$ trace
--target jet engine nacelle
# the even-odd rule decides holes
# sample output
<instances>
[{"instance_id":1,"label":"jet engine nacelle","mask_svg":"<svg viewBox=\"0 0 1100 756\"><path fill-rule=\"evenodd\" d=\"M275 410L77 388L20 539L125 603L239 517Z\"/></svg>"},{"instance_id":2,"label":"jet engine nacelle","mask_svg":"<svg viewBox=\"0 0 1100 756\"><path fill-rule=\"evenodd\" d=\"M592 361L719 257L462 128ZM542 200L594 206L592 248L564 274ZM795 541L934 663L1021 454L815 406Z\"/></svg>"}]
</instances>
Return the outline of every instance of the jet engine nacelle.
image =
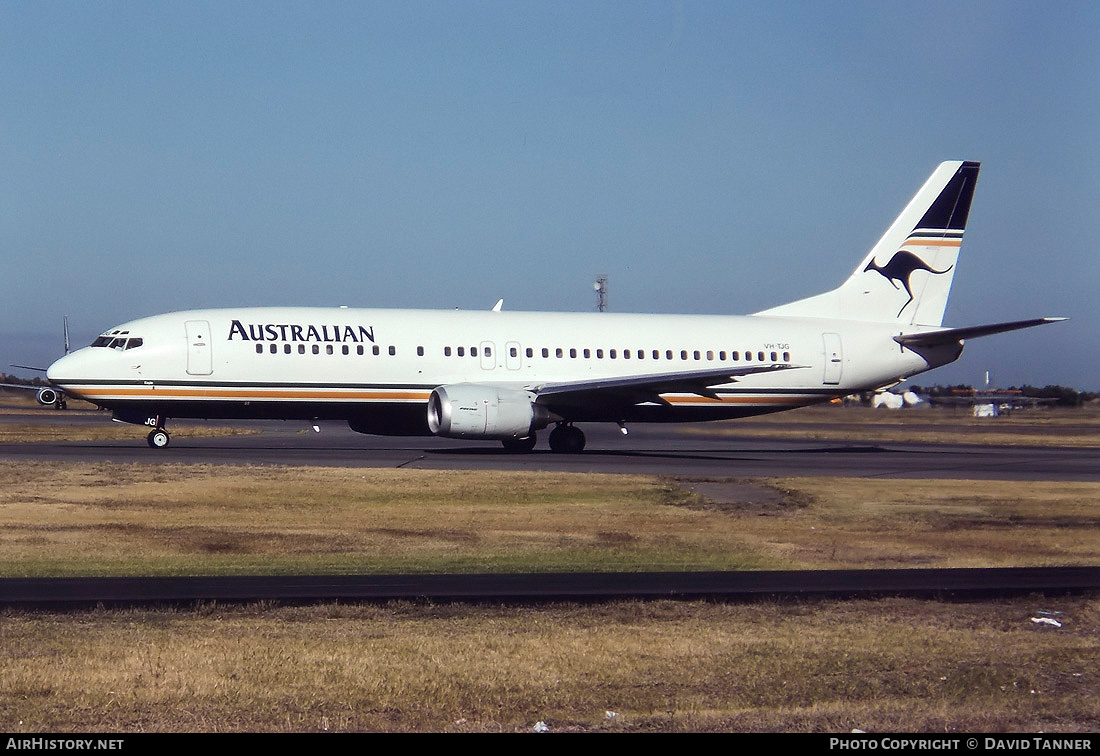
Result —
<instances>
[{"instance_id":1,"label":"jet engine nacelle","mask_svg":"<svg viewBox=\"0 0 1100 756\"><path fill-rule=\"evenodd\" d=\"M552 418L545 408L535 403L535 395L529 391L474 384L455 384L434 388L429 400L427 415L428 426L432 433L448 438L505 439L525 438L535 431L546 427Z\"/></svg>"},{"instance_id":2,"label":"jet engine nacelle","mask_svg":"<svg viewBox=\"0 0 1100 756\"><path fill-rule=\"evenodd\" d=\"M39 404L47 406L55 405L58 401L60 397L59 392L55 389L48 387L44 387L37 392L36 399Z\"/></svg>"}]
</instances>

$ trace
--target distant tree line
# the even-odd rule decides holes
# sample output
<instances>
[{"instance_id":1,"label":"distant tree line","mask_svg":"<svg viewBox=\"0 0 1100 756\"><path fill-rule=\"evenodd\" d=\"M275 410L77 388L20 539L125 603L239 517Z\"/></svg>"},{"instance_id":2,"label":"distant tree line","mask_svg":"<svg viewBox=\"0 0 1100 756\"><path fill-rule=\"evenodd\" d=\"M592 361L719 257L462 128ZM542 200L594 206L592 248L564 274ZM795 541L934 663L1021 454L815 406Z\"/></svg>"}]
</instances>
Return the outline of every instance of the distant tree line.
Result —
<instances>
[{"instance_id":1,"label":"distant tree line","mask_svg":"<svg viewBox=\"0 0 1100 756\"><path fill-rule=\"evenodd\" d=\"M44 386L49 385L45 379L37 376L32 379L25 379L12 375L8 375L0 372L0 384L11 384L31 386Z\"/></svg>"},{"instance_id":2,"label":"distant tree line","mask_svg":"<svg viewBox=\"0 0 1100 756\"><path fill-rule=\"evenodd\" d=\"M1045 399L1055 399L1054 405L1059 406L1079 407L1086 403L1100 398L1100 393L1084 391L1079 391L1073 388L1059 385L1048 385L1042 388L1025 384L1004 389L989 389L990 391L1019 393L1021 396ZM909 388L917 394L933 397L966 395L986 391L966 384L959 384L950 386L942 386L938 385L923 387L914 385Z\"/></svg>"}]
</instances>

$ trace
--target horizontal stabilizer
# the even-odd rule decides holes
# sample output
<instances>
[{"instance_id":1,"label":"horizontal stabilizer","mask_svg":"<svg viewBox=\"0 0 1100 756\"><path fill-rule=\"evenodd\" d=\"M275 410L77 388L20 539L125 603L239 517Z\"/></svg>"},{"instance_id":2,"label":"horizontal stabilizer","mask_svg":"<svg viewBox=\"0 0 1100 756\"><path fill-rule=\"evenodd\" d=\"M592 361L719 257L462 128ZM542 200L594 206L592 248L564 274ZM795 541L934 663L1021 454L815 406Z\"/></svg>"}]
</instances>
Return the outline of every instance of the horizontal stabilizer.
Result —
<instances>
[{"instance_id":1,"label":"horizontal stabilizer","mask_svg":"<svg viewBox=\"0 0 1100 756\"><path fill-rule=\"evenodd\" d=\"M894 340L905 346L935 346L953 343L968 339L1032 327L1066 320L1066 318L1050 317L969 327L947 329L894 336Z\"/></svg>"}]
</instances>

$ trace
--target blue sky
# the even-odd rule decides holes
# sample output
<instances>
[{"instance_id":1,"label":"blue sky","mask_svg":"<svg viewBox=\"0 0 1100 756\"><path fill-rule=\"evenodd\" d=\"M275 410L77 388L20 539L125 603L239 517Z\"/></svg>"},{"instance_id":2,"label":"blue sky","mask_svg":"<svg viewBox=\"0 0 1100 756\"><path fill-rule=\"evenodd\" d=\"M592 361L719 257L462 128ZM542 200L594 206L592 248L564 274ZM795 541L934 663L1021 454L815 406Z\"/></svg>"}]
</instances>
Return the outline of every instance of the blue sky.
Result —
<instances>
[{"instance_id":1,"label":"blue sky","mask_svg":"<svg viewBox=\"0 0 1100 756\"><path fill-rule=\"evenodd\" d=\"M611 310L743 314L822 291L843 281L937 164L946 159L981 160L983 167L945 321L959 326L1048 315L1070 316L1072 322L973 341L960 362L917 379L925 383L979 382L987 369L998 385L1058 383L1099 390L1096 286L1100 275L1091 226L1100 205L1100 4L1089 2L274 2L0 2L0 361L43 364L59 353L62 315L79 343L124 320L165 311L214 306L273 304L486 309L502 296L509 310L594 310L593 279L606 272Z\"/></svg>"}]
</instances>

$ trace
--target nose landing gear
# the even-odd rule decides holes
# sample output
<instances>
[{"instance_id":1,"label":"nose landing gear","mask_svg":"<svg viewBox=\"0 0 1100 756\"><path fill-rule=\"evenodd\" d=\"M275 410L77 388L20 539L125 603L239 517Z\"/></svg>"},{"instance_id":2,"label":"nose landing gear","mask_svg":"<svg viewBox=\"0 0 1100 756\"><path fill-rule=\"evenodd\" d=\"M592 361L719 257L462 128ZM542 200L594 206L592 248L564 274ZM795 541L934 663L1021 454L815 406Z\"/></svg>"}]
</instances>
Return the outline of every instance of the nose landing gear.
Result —
<instances>
[{"instance_id":1,"label":"nose landing gear","mask_svg":"<svg viewBox=\"0 0 1100 756\"><path fill-rule=\"evenodd\" d=\"M147 443L151 448L160 449L167 447L170 441L170 437L167 431L163 429L155 429L148 434L147 439Z\"/></svg>"}]
</instances>

